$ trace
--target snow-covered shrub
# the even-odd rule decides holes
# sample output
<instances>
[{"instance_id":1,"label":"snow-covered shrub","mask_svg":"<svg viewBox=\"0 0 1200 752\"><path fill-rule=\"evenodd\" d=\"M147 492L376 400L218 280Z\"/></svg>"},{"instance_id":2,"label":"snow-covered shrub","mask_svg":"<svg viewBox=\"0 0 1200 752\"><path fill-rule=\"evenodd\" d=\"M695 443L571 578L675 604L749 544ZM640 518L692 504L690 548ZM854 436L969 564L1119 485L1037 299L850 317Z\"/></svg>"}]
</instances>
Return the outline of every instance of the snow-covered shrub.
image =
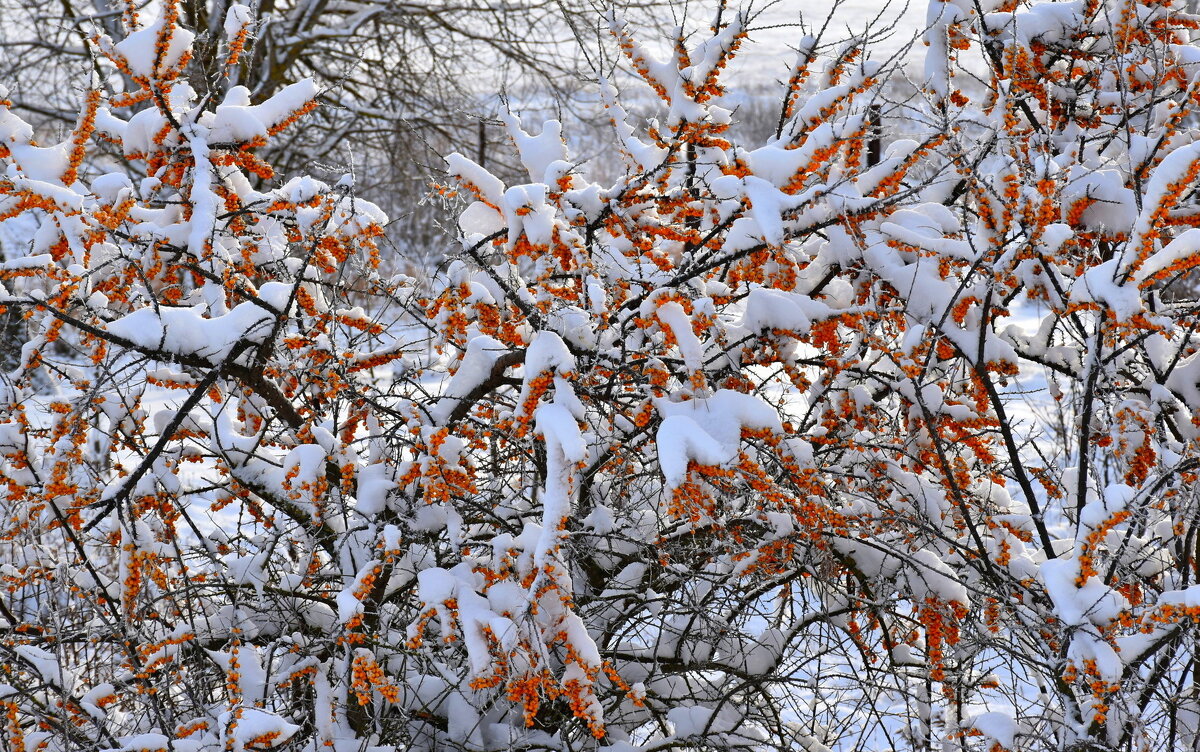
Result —
<instances>
[{"instance_id":1,"label":"snow-covered shrub","mask_svg":"<svg viewBox=\"0 0 1200 752\"><path fill-rule=\"evenodd\" d=\"M745 35L743 18L730 14L695 46L681 38L671 59L654 59L615 18L611 27L644 82L663 100L664 117L642 129L629 120L614 86L603 85L625 176L598 186L569 157L553 122L531 137L511 118L508 127L531 182L509 186L460 155L447 161L471 203L460 219L464 253L424 299L372 272L382 216L345 182L331 187L303 178L259 191L246 176L271 177L254 153L313 106L314 87L299 81L260 105L227 83L216 98L195 96L186 76L192 37L169 2L149 23L127 11L125 39L96 38L94 47L135 87L109 99L93 90L66 142L43 148L6 104L0 111L1 215L37 210L46 216L32 253L2 270L4 305L27 313L37 336L23 351L1 420L6 538L14 542L4 620L6 740L13 748L226 749L387 744L421 748L673 744L780 746L815 732L814 721L793 727L789 708L808 701L786 688L820 669L812 644L835 644L857 606L826 583L851 572L828 536L852 524L820 488L812 442L787 405L826 368L842 369L833 337L868 309L838 272L847 233L889 214L910 193L902 178L931 143L900 143L875 167L865 165L866 108L884 76L854 45L824 50L808 39L785 95L782 135L756 150L727 141L720 74ZM143 180L80 171L93 138L105 139L146 170ZM225 33L232 58L247 20L232 10ZM35 372L58 383L49 397L29 388ZM963 597L950 585L936 589L940 609ZM68 341L67 357L46 347Z\"/></svg>"},{"instance_id":2,"label":"snow-covered shrub","mask_svg":"<svg viewBox=\"0 0 1200 752\"><path fill-rule=\"evenodd\" d=\"M518 739L553 748L584 749L588 734L614 748L780 749L817 742L831 717L841 717L836 688L799 689L863 666L858 647L876 649L881 638L858 620L873 618L856 541L875 535L879 521L838 494L856 491L849 451L867 440L840 424L880 386L861 356L902 323L880 308L860 240L890 218L914 195L905 174L944 137L894 143L878 164L866 163L870 121L887 73L855 44L824 47L806 38L784 92L779 134L756 146L732 142L721 72L744 38L743 17L731 14L695 39L680 34L666 58L657 57L617 18L609 24L638 81L661 100L661 116L643 126L633 120L612 82L600 82L623 175L601 184L569 153L553 120L531 134L511 115L507 129L530 181L509 184L461 154L446 158L456 189L471 201L459 219L463 249L424 306L434 333L429 344L447 359L450 378L393 453L415 453L387 505L405 516L418 499L428 504L416 517L444 542L421 556L437 563L416 576L423 616L410 626L407 647L434 662L447 690L473 713L460 744L503 747L522 720L533 730ZM924 540L896 540L892 579L913 584L926 622L949 624L966 612L969 596ZM858 733L882 728L871 718L854 722ZM907 619L904 639L914 641L919 622ZM905 692L907 684L880 678L879 685Z\"/></svg>"},{"instance_id":3,"label":"snow-covered shrub","mask_svg":"<svg viewBox=\"0 0 1200 752\"><path fill-rule=\"evenodd\" d=\"M354 571L342 583L336 573L361 566L375 554L367 532L349 529L343 509L324 498L355 486L356 455L329 428L373 363L389 358L380 329L346 300L384 289L373 274L384 217L374 206L355 197L349 177L333 187L305 177L256 191L250 178L272 179L272 169L255 155L316 105L312 81L296 82L258 105L218 72L216 95L199 98L188 82L193 34L178 25L179 3L165 1L149 22L127 4L124 38L95 37L93 48L131 87L112 97L88 91L75 128L61 144L38 145L29 126L0 99L0 218L37 211L43 217L29 252L0 266L0 305L25 316L35 336L21 349L21 364L0 383L0 476L3 480L4 595L0 704L6 712L5 749L265 749L302 736L313 747L332 737L351 654L329 650L346 636L327 633L337 622L332 596L344 588L353 602ZM94 141L105 141L145 171L141 180L82 167ZM226 74L239 56L250 17L246 7L234 3L225 22ZM51 393L35 391L35 376L54 383ZM292 706L307 697L307 715Z\"/></svg>"},{"instance_id":4,"label":"snow-covered shrub","mask_svg":"<svg viewBox=\"0 0 1200 752\"><path fill-rule=\"evenodd\" d=\"M897 360L907 378L896 384L906 402L912 467L935 484L910 494L917 509L937 510L940 557L955 566L973 601L940 688L957 710L945 725L1009 749L1141 749L1148 744L1190 748L1197 743L1194 624L1200 616L1194 548L1200 444L1200 364L1195 295L1172 294L1200 262L1200 206L1194 190L1200 169L1198 17L1184 12L1186 3L1088 0L1049 2L954 0L930 3L925 73L930 123L949 137L938 156L957 166L956 180L928 188L910 210L932 215L934 221L881 224L875 247L888 246L886 279L905 297L911 335ZM981 692L981 676L994 672L998 687Z\"/></svg>"},{"instance_id":5,"label":"snow-covered shrub","mask_svg":"<svg viewBox=\"0 0 1200 752\"><path fill-rule=\"evenodd\" d=\"M378 277L375 245L385 218L345 180L331 187L303 177L275 187L257 152L313 106L314 86L299 81L257 106L228 80L201 98L187 84L190 36L171 1L147 24L126 13L127 36L93 43L134 88L109 99L92 91L68 140L43 148L5 103L0 106L0 218L37 210L44 218L30 254L0 267L0 304L24 314L36 336L4 384L0 434L4 551L0 691L9 748L65 750L438 749L1144 749L1149 742L1193 746L1200 723L1193 677L1200 358L1194 303L1163 301L1172 279L1200 261L1195 50L1188 41L1197 21L1160 2L931 2L923 96L899 113L925 131L871 156L876 117L894 117L887 71L859 44L801 39L774 133L765 143L738 143L721 75L745 38L745 18L723 9L709 29L677 37L658 55L615 16L607 21L633 76L600 84L622 173L572 158L556 121L528 131L515 113L506 127L525 177L507 182L463 155L449 155L446 191L461 198L460 254L425 284ZM80 169L92 139L106 139L147 173L140 181ZM637 122L622 103L636 84L661 101L657 119ZM231 56L249 17L232 10L225 31Z\"/></svg>"},{"instance_id":6,"label":"snow-covered shrub","mask_svg":"<svg viewBox=\"0 0 1200 752\"><path fill-rule=\"evenodd\" d=\"M429 418L451 438L459 475L441 496L470 498L460 531L541 520L498 545L471 540L419 594L429 615L425 638L455 636L435 652L458 656L464 679L524 701L534 726L564 727L545 700L566 693L574 716L595 722L597 692L608 742L635 747L847 748L1138 749L1147 743L1196 744L1193 625L1200 619L1195 557L1200 411L1196 302L1163 295L1200 261L1196 106L1200 101L1194 18L1171 2L931 2L923 104L908 102L903 114L929 134L918 141L893 140L879 165L864 164L865 119L880 98L881 76L850 47L823 71L804 43L779 138L757 149L729 142L720 89L708 84L735 25L659 60L614 24L631 66L662 99L665 115L640 130L606 88L625 177L597 186L561 147L554 122L533 137L512 120L509 131L533 182L510 186L458 155L448 163L473 203L460 217L464 254L429 307L439 347L458 361ZM509 582L542 589L537 607L512 611ZM594 680L597 662L631 688L622 701ZM491 618L529 612L535 617L498 632ZM597 650L581 649L571 613L580 615ZM529 514L501 512L518 489Z\"/></svg>"}]
</instances>

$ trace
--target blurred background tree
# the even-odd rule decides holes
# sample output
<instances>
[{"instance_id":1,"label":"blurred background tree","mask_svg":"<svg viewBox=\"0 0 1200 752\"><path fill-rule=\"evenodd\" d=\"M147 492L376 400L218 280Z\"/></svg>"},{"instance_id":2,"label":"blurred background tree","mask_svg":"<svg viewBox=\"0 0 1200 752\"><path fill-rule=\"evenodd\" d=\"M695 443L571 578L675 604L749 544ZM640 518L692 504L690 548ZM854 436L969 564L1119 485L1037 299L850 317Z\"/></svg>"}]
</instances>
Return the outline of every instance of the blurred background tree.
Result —
<instances>
[{"instance_id":1,"label":"blurred background tree","mask_svg":"<svg viewBox=\"0 0 1200 752\"><path fill-rule=\"evenodd\" d=\"M303 170L339 174L353 167L361 190L375 198L395 221L388 234L410 266L419 264L441 240L433 208L426 202L431 174L442 169L435 155L457 150L486 158L489 137L499 142L504 131L486 120L500 111L505 94L525 102L521 92L538 91L538 107L568 101L582 78L594 78L597 11L592 0L526 0L498 3L487 0L260 0L246 3L258 18L233 77L249 89L251 102L260 103L291 82L310 76L323 88L322 107L266 155L283 176ZM96 31L118 32L125 0L0 0L0 80L7 85L17 113L50 136L74 124L79 93L106 63L89 52L87 41ZM220 76L218 50L226 17L238 0L188 0L181 4L182 24L197 33L192 85L203 98ZM642 11L666 5L659 0L616 3L628 17L639 18ZM136 2L143 16L156 15L156 2Z\"/></svg>"}]
</instances>

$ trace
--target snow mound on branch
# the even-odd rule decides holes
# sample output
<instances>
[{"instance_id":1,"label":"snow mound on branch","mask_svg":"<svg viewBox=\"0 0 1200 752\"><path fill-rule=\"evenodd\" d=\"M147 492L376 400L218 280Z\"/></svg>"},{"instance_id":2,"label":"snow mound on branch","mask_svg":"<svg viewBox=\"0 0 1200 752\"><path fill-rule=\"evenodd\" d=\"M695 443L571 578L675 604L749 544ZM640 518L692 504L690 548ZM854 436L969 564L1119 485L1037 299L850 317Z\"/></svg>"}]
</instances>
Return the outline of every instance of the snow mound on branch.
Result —
<instances>
[{"instance_id":1,"label":"snow mound on branch","mask_svg":"<svg viewBox=\"0 0 1200 752\"><path fill-rule=\"evenodd\" d=\"M1125 187L1121 172L1113 169L1087 170L1077 165L1071 168L1069 181L1063 191L1063 206L1068 208L1076 201L1086 199L1090 202L1080 218L1082 225L1091 230L1112 233L1129 231L1137 218L1135 195L1132 189Z\"/></svg>"},{"instance_id":2,"label":"snow mound on branch","mask_svg":"<svg viewBox=\"0 0 1200 752\"><path fill-rule=\"evenodd\" d=\"M209 125L210 130L208 139L210 143L236 143L249 141L257 137L267 137L270 128L280 124L319 95L316 84L309 78L288 85L260 105L250 105L250 91L244 86L233 86L226 94L224 100L217 107Z\"/></svg>"},{"instance_id":3,"label":"snow mound on branch","mask_svg":"<svg viewBox=\"0 0 1200 752\"><path fill-rule=\"evenodd\" d=\"M675 301L669 301L658 307L656 314L660 321L670 328L686 367L690 370L697 370L703 367L704 347L694 332L691 319L687 314L681 304Z\"/></svg>"},{"instance_id":4,"label":"snow mound on branch","mask_svg":"<svg viewBox=\"0 0 1200 752\"><path fill-rule=\"evenodd\" d=\"M1041 563L1040 575L1055 606L1058 617L1066 624L1081 625L1090 622L1098 626L1106 625L1118 616L1122 610L1128 608L1128 601L1113 589L1103 584L1100 578L1091 576L1081 588L1076 583L1080 575L1080 565L1078 559L1071 558L1065 559L1060 558Z\"/></svg>"},{"instance_id":5,"label":"snow mound on branch","mask_svg":"<svg viewBox=\"0 0 1200 752\"><path fill-rule=\"evenodd\" d=\"M1159 251L1152 255L1141 265L1133 276L1134 281L1141 283L1176 263L1200 252L1200 228L1191 228L1182 233Z\"/></svg>"},{"instance_id":6,"label":"snow mound on branch","mask_svg":"<svg viewBox=\"0 0 1200 752\"><path fill-rule=\"evenodd\" d=\"M726 734L744 742L764 741L767 737L762 730L746 724L744 718L727 704L718 710L698 705L685 704L671 708L667 714L668 721L674 729L674 739L681 739L712 734Z\"/></svg>"},{"instance_id":7,"label":"snow mound on branch","mask_svg":"<svg viewBox=\"0 0 1200 752\"><path fill-rule=\"evenodd\" d=\"M719 390L710 397L680 402L656 400L656 407L664 419L657 430L656 439L660 466L669 488L675 488L686 480L688 463L693 460L708 465L724 465L737 457L743 428L779 431L782 427L776 411L757 397L730 390Z\"/></svg>"},{"instance_id":8,"label":"snow mound on branch","mask_svg":"<svg viewBox=\"0 0 1200 752\"><path fill-rule=\"evenodd\" d=\"M577 367L575 359L560 336L554 332L544 331L538 331L533 337L527 351L525 362L526 373L535 375L551 371L561 374L565 374L575 371Z\"/></svg>"},{"instance_id":9,"label":"snow mound on branch","mask_svg":"<svg viewBox=\"0 0 1200 752\"><path fill-rule=\"evenodd\" d=\"M953 602L966 605L970 603L968 591L947 563L936 553L928 549L921 549L912 554L912 565L907 577L910 591L915 599L934 598L946 602Z\"/></svg>"},{"instance_id":10,"label":"snow mound on branch","mask_svg":"<svg viewBox=\"0 0 1200 752\"><path fill-rule=\"evenodd\" d=\"M809 296L773 288L755 287L749 293L746 300L742 326L751 331L760 332L770 329L784 329L802 333L809 332L814 320L828 319L835 312L825 303L814 300Z\"/></svg>"},{"instance_id":11,"label":"snow mound on branch","mask_svg":"<svg viewBox=\"0 0 1200 752\"><path fill-rule=\"evenodd\" d=\"M694 460L706 465L722 465L731 461L736 455L736 447L732 449L721 444L711 437L695 420L683 415L673 415L664 419L657 432L657 443L661 468L669 488L675 488L686 479L688 463Z\"/></svg>"},{"instance_id":12,"label":"snow mound on branch","mask_svg":"<svg viewBox=\"0 0 1200 752\"><path fill-rule=\"evenodd\" d=\"M1115 279L1120 262L1120 258L1115 258L1086 270L1071 288L1070 301L1074 303L1098 303L1111 310L1118 321L1127 321L1144 309L1139 289L1133 284L1122 284Z\"/></svg>"},{"instance_id":13,"label":"snow mound on branch","mask_svg":"<svg viewBox=\"0 0 1200 752\"><path fill-rule=\"evenodd\" d=\"M288 722L276 714L257 708L243 707L237 710L236 725L230 730L229 737L233 743L231 749L236 752L253 749L265 749L283 746L301 727ZM227 711L219 717L218 726L225 727L234 722L234 712Z\"/></svg>"},{"instance_id":14,"label":"snow mound on branch","mask_svg":"<svg viewBox=\"0 0 1200 752\"><path fill-rule=\"evenodd\" d=\"M1001 712L987 712L970 719L966 725L974 728L997 743L1002 747L1008 749L1012 749L1017 731L1017 724L1010 714Z\"/></svg>"},{"instance_id":15,"label":"snow mound on branch","mask_svg":"<svg viewBox=\"0 0 1200 752\"><path fill-rule=\"evenodd\" d=\"M1182 397L1185 404L1194 409L1200 405L1200 354L1183 360L1173 369L1166 381L1167 386Z\"/></svg>"},{"instance_id":16,"label":"snow mound on branch","mask_svg":"<svg viewBox=\"0 0 1200 752\"><path fill-rule=\"evenodd\" d=\"M431 417L436 424L442 424L448 419L458 405L475 389L491 377L493 368L500 356L509 351L505 345L494 338L486 335L479 335L469 341L466 352L438 402L430 410Z\"/></svg>"},{"instance_id":17,"label":"snow mound on branch","mask_svg":"<svg viewBox=\"0 0 1200 752\"><path fill-rule=\"evenodd\" d=\"M531 135L522 128L519 118L507 111L502 116L509 135L516 147L532 181L545 181L548 172L555 163L565 163L569 155L562 137L562 126L558 120L548 120L543 123L541 133L536 136Z\"/></svg>"},{"instance_id":18,"label":"snow mound on branch","mask_svg":"<svg viewBox=\"0 0 1200 752\"><path fill-rule=\"evenodd\" d=\"M585 460L587 456L587 445L580 430L575 417L567 406L556 401L556 403L538 407L535 412L535 425L537 433L544 437L546 448L546 475L543 511L542 529L535 553L535 563L541 567L551 560L558 535L559 526L570 510L574 472L572 466ZM560 384L559 389L570 388Z\"/></svg>"},{"instance_id":19,"label":"snow mound on branch","mask_svg":"<svg viewBox=\"0 0 1200 752\"><path fill-rule=\"evenodd\" d=\"M165 735L154 733L147 733L124 738L121 742L120 752L158 752L169 748L170 740Z\"/></svg>"},{"instance_id":20,"label":"snow mound on branch","mask_svg":"<svg viewBox=\"0 0 1200 752\"><path fill-rule=\"evenodd\" d=\"M537 433L545 437L547 444L559 448L564 459L570 462L581 462L587 457L586 445L575 418L567 408L560 404L540 405L535 412L535 424Z\"/></svg>"},{"instance_id":21,"label":"snow mound on branch","mask_svg":"<svg viewBox=\"0 0 1200 752\"><path fill-rule=\"evenodd\" d=\"M245 5L236 2L229 6L223 25L223 29L226 37L231 40L236 37L241 30L253 23L254 17L253 11Z\"/></svg>"},{"instance_id":22,"label":"snow mound on branch","mask_svg":"<svg viewBox=\"0 0 1200 752\"><path fill-rule=\"evenodd\" d=\"M271 331L276 316L253 302L245 302L233 308L227 315L205 319L203 306L174 308L166 307L140 309L109 323L106 328L109 333L127 340L140 349L185 357L200 357L215 362L225 359L239 341L261 342ZM260 296L263 301L279 309L286 302L290 287L283 283L266 283L260 289Z\"/></svg>"},{"instance_id":23,"label":"snow mound on branch","mask_svg":"<svg viewBox=\"0 0 1200 752\"><path fill-rule=\"evenodd\" d=\"M159 18L147 26L130 34L124 39L114 45L115 50L126 60L132 73L136 76L150 78L158 71L168 70L178 65L183 56L190 48L195 36L193 32L177 26L173 28L168 41L159 58L158 40L163 31L165 19Z\"/></svg>"},{"instance_id":24,"label":"snow mound on branch","mask_svg":"<svg viewBox=\"0 0 1200 752\"><path fill-rule=\"evenodd\" d=\"M468 661L475 675L488 675L492 664L491 652L485 632L486 628L504 650L511 650L516 647L520 632L513 620L495 613L488 599L477 592L477 576L460 565L451 570L434 567L418 573L418 592L423 603L437 611L444 636L451 635L454 621L446 604L448 600L456 603L458 620ZM518 597L516 603L505 604L516 608L512 612L516 613L524 608L524 597Z\"/></svg>"}]
</instances>

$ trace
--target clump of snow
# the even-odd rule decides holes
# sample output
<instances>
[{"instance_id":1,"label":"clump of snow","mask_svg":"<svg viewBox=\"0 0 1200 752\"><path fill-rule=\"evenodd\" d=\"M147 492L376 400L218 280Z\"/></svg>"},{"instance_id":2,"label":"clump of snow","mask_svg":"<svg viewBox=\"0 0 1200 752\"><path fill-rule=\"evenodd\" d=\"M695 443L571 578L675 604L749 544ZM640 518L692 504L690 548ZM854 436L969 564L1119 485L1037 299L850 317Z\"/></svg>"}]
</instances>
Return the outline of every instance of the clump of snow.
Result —
<instances>
[{"instance_id":1,"label":"clump of snow","mask_svg":"<svg viewBox=\"0 0 1200 752\"><path fill-rule=\"evenodd\" d=\"M254 303L246 302L235 307L225 315L207 318L203 306L146 308L139 309L107 324L106 330L111 334L121 338L146 351L186 357L200 357L215 363L225 359L240 341L261 342L272 330L275 317ZM270 282L259 288L263 300L282 304L291 288L284 283Z\"/></svg>"},{"instance_id":2,"label":"clump of snow","mask_svg":"<svg viewBox=\"0 0 1200 752\"><path fill-rule=\"evenodd\" d=\"M227 91L221 104L217 106L209 126L209 142L214 143L240 143L267 136L269 129L283 122L318 96L319 91L312 79L303 79L285 87L260 104L250 105L250 91L243 86L234 86Z\"/></svg>"},{"instance_id":3,"label":"clump of snow","mask_svg":"<svg viewBox=\"0 0 1200 752\"><path fill-rule=\"evenodd\" d=\"M656 435L659 463L669 488L675 488L686 479L688 463L693 460L706 465L724 465L737 457L743 428L782 430L777 412L757 397L730 390L718 390L709 397L677 402L656 399L655 405L663 418Z\"/></svg>"},{"instance_id":4,"label":"clump of snow","mask_svg":"<svg viewBox=\"0 0 1200 752\"><path fill-rule=\"evenodd\" d=\"M148 78L177 66L185 53L190 49L195 36L193 32L177 26L167 29L165 19L160 17L143 28L133 32L113 46L115 51L123 57L134 75ZM165 33L169 38L156 67L156 58L159 54L157 46L157 42Z\"/></svg>"},{"instance_id":5,"label":"clump of snow","mask_svg":"<svg viewBox=\"0 0 1200 752\"><path fill-rule=\"evenodd\" d=\"M496 361L509 350L505 345L489 335L479 335L469 341L465 352L454 374L445 388L442 396L430 411L432 419L438 424L444 423L461 401L491 376Z\"/></svg>"},{"instance_id":6,"label":"clump of snow","mask_svg":"<svg viewBox=\"0 0 1200 752\"><path fill-rule=\"evenodd\" d=\"M228 8L223 24L223 30L227 39L232 40L245 28L251 25L254 20L254 12L247 6L235 1Z\"/></svg>"},{"instance_id":7,"label":"clump of snow","mask_svg":"<svg viewBox=\"0 0 1200 752\"><path fill-rule=\"evenodd\" d=\"M970 719L966 725L974 728L1006 749L1013 749L1018 728L1016 720L1008 713L992 711L979 714Z\"/></svg>"}]
</instances>

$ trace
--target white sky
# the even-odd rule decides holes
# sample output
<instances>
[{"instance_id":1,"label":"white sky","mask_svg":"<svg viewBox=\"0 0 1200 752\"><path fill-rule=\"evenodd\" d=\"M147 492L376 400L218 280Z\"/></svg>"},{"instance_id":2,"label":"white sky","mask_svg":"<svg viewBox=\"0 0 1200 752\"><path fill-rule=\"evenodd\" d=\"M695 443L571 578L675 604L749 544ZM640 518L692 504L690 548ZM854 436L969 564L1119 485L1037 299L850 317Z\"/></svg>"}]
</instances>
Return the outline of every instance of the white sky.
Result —
<instances>
[{"instance_id":1,"label":"white sky","mask_svg":"<svg viewBox=\"0 0 1200 752\"><path fill-rule=\"evenodd\" d=\"M757 19L747 47L733 67L737 75L768 80L784 78L795 56L787 49L806 33L797 24L802 20L810 29L823 23L833 4L832 0L781 0L765 10ZM866 25L873 22L880 28L886 25L883 21L895 20L899 22L891 37L874 45L871 52L873 59L894 54L924 28L927 0L909 0L906 7L904 0L893 0L890 6L883 0L844 0L837 9L827 32L828 39L835 40L848 36L848 32L860 33ZM910 60L923 53L924 47L919 40L909 54Z\"/></svg>"}]
</instances>

